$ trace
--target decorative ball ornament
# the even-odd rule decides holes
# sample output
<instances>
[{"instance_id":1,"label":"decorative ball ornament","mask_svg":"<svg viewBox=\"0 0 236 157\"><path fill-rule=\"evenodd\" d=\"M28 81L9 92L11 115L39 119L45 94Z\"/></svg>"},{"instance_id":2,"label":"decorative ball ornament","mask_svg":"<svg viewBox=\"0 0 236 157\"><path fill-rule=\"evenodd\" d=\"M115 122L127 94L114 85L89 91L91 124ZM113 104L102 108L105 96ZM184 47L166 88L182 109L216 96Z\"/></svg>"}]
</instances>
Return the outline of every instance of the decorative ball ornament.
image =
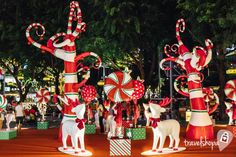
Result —
<instances>
[{"instance_id":1,"label":"decorative ball ornament","mask_svg":"<svg viewBox=\"0 0 236 157\"><path fill-rule=\"evenodd\" d=\"M36 94L37 102L40 103L48 103L48 102L50 99L50 92L44 88L41 88Z\"/></svg>"},{"instance_id":2,"label":"decorative ball ornament","mask_svg":"<svg viewBox=\"0 0 236 157\"><path fill-rule=\"evenodd\" d=\"M134 91L132 95L132 99L137 99L135 100L142 98L145 92L145 88L142 81L138 80L133 80L134 87Z\"/></svg>"},{"instance_id":3,"label":"decorative ball ornament","mask_svg":"<svg viewBox=\"0 0 236 157\"><path fill-rule=\"evenodd\" d=\"M6 108L8 102L7 101L6 97L4 95L0 95L0 108L4 109L5 108Z\"/></svg>"},{"instance_id":4,"label":"decorative ball ornament","mask_svg":"<svg viewBox=\"0 0 236 157\"><path fill-rule=\"evenodd\" d=\"M89 102L95 99L96 97L97 91L96 93L96 88L94 86L90 85L86 85L82 88L81 93L82 97L85 102Z\"/></svg>"},{"instance_id":5,"label":"decorative ball ornament","mask_svg":"<svg viewBox=\"0 0 236 157\"><path fill-rule=\"evenodd\" d=\"M236 101L236 80L229 80L226 84L224 90L226 96L230 99L234 101Z\"/></svg>"},{"instance_id":6,"label":"decorative ball ornament","mask_svg":"<svg viewBox=\"0 0 236 157\"><path fill-rule=\"evenodd\" d=\"M108 75L106 79L105 78L104 90L107 96L111 101L116 102L128 101L130 100L132 95L134 91L134 87L133 82L131 77L128 73L124 72L119 71L115 72L114 72Z\"/></svg>"}]
</instances>

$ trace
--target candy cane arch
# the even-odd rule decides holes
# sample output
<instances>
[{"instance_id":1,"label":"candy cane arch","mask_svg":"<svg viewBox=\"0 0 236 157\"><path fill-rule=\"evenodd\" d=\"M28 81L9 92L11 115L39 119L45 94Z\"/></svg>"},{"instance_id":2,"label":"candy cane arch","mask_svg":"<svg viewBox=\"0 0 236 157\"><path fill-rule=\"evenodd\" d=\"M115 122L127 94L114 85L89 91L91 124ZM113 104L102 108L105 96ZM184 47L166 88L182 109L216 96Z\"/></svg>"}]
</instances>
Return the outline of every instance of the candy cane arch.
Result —
<instances>
[{"instance_id":1,"label":"candy cane arch","mask_svg":"<svg viewBox=\"0 0 236 157\"><path fill-rule=\"evenodd\" d=\"M60 97L58 98L65 103L63 112L64 114L63 118L62 123L67 120L76 118L76 114L71 111L72 107L68 102L69 99L75 102L78 97L78 89L85 84L90 76L90 67L84 66L81 62L85 57L92 56L97 58L97 62L92 67L97 68L101 66L101 61L100 57L96 54L92 52L85 52L77 56L76 55L76 51L75 40L79 37L80 33L85 31L86 24L82 20L82 14L80 8L79 3L73 0L70 4L70 10L67 29L67 33L58 33L53 36L47 41L47 45L45 46L39 43L32 39L30 35L30 31L34 28L36 31L36 33L42 40L45 33L45 27L39 23L34 23L28 26L26 30L26 36L29 44L31 44L42 50L50 53L56 57L62 59L64 62L64 67L65 87L64 85L65 96L64 98ZM80 82L78 82L77 73L81 71L85 72L84 79ZM75 29L73 32L73 22L76 21ZM59 39L63 39L63 42L58 43Z\"/></svg>"},{"instance_id":2,"label":"candy cane arch","mask_svg":"<svg viewBox=\"0 0 236 157\"><path fill-rule=\"evenodd\" d=\"M192 111L191 118L186 131L186 137L194 140L198 140L202 137L208 139L214 139L214 132L212 122L210 118L205 104L202 86L201 81L202 83L201 74L198 72L202 69L209 63L212 57L212 49L213 45L211 41L208 39L205 40L206 47L205 48L198 46L194 47L191 53L183 43L180 36L180 32L184 32L185 28L185 22L183 19L179 19L176 24L176 37L178 42L177 49L176 53L178 56L171 55L164 59L160 63L160 67L164 70L170 70L170 67L164 67L163 64L164 62L169 61L175 62L181 66L185 70L187 74L188 83L188 87L190 102ZM171 50L167 51L168 45L165 50L165 53L169 53Z\"/></svg>"}]
</instances>

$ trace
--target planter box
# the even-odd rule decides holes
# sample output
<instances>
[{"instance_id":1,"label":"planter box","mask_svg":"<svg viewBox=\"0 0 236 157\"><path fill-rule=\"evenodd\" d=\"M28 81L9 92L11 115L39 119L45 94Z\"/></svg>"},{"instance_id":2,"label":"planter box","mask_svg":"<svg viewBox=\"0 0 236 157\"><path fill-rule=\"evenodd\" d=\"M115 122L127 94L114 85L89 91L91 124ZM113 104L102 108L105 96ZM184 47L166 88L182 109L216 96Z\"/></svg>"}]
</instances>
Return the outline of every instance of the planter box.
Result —
<instances>
[{"instance_id":1,"label":"planter box","mask_svg":"<svg viewBox=\"0 0 236 157\"><path fill-rule=\"evenodd\" d=\"M17 131L15 130L8 130L10 131L4 130L0 130L0 140L7 140L15 138L17 135Z\"/></svg>"},{"instance_id":2,"label":"planter box","mask_svg":"<svg viewBox=\"0 0 236 157\"><path fill-rule=\"evenodd\" d=\"M127 137L133 140L141 140L146 139L146 128L126 128L126 137Z\"/></svg>"},{"instance_id":3,"label":"planter box","mask_svg":"<svg viewBox=\"0 0 236 157\"><path fill-rule=\"evenodd\" d=\"M94 124L85 124L85 134L95 134L96 132L96 125Z\"/></svg>"},{"instance_id":4,"label":"planter box","mask_svg":"<svg viewBox=\"0 0 236 157\"><path fill-rule=\"evenodd\" d=\"M37 122L37 129L41 130L45 130L48 129L48 122Z\"/></svg>"},{"instance_id":5,"label":"planter box","mask_svg":"<svg viewBox=\"0 0 236 157\"><path fill-rule=\"evenodd\" d=\"M114 138L116 139L110 139L110 156L131 156L131 140L129 139L120 139Z\"/></svg>"}]
</instances>

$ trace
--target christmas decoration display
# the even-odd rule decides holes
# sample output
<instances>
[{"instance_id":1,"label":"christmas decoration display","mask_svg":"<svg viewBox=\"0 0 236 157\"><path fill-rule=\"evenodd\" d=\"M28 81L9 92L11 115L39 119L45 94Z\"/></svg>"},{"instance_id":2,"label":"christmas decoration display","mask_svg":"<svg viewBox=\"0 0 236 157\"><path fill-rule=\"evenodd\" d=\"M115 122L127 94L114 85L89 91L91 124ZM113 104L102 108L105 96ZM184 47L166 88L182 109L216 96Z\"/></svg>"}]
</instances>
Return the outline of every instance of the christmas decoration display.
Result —
<instances>
[{"instance_id":1,"label":"christmas decoration display","mask_svg":"<svg viewBox=\"0 0 236 157\"><path fill-rule=\"evenodd\" d=\"M75 107L72 108L72 112L76 113L77 119L76 117L75 121L65 121L62 126L62 136L63 148L59 146L59 150L64 152L66 153L70 153L72 149L68 149L67 144L67 137L70 136L71 136L72 145L74 149L74 154L78 154L80 156L90 156L93 154L85 149L84 139L85 127L85 122L84 115L86 107L84 103L80 104L76 104ZM78 148L78 138L80 143L80 148Z\"/></svg>"},{"instance_id":2,"label":"christmas decoration display","mask_svg":"<svg viewBox=\"0 0 236 157\"><path fill-rule=\"evenodd\" d=\"M45 116L47 109L47 104L43 103L37 103L37 107L39 112L42 116L41 121L45 121Z\"/></svg>"},{"instance_id":3,"label":"christmas decoration display","mask_svg":"<svg viewBox=\"0 0 236 157\"><path fill-rule=\"evenodd\" d=\"M0 94L0 107L1 109L5 109L7 105L8 101L7 103L7 100L5 96Z\"/></svg>"},{"instance_id":4,"label":"christmas decoration display","mask_svg":"<svg viewBox=\"0 0 236 157\"><path fill-rule=\"evenodd\" d=\"M145 90L145 86L144 88L143 81L141 80L133 80L134 91L132 95L132 99L135 100L137 100L143 97Z\"/></svg>"},{"instance_id":5,"label":"christmas decoration display","mask_svg":"<svg viewBox=\"0 0 236 157\"><path fill-rule=\"evenodd\" d=\"M226 112L229 118L229 123L227 124L231 125L235 125L234 120L236 120L236 80L229 80L226 84L224 90L226 97L232 101L228 102L225 101L226 108Z\"/></svg>"},{"instance_id":6,"label":"christmas decoration display","mask_svg":"<svg viewBox=\"0 0 236 157\"><path fill-rule=\"evenodd\" d=\"M38 92L37 90L36 96L38 104L39 103L44 103L44 104L48 103L48 102L50 99L50 92L44 88L41 88Z\"/></svg>"},{"instance_id":7,"label":"christmas decoration display","mask_svg":"<svg viewBox=\"0 0 236 157\"><path fill-rule=\"evenodd\" d=\"M233 101L236 101L236 80L228 80L230 81L226 82L224 90L226 97Z\"/></svg>"},{"instance_id":8,"label":"christmas decoration display","mask_svg":"<svg viewBox=\"0 0 236 157\"><path fill-rule=\"evenodd\" d=\"M169 66L165 68L163 63L167 61L171 61L177 63L182 69L186 71L187 75L185 76L188 81L188 88L191 107L191 118L188 125L186 132L186 137L189 139L198 140L202 137L206 137L206 139L214 139L214 132L212 122L210 118L205 104L202 86L202 75L199 71L208 65L212 58L212 49L213 45L211 41L208 39L205 40L206 48L201 47L196 45L193 49L193 53L189 51L182 41L180 36L180 32L184 32L185 28L185 22L183 19L179 19L176 24L176 36L178 43L172 46L167 45L164 50L168 58L164 58L160 63L160 67L164 70L170 70ZM171 54L172 51L175 54Z\"/></svg>"},{"instance_id":9,"label":"christmas decoration display","mask_svg":"<svg viewBox=\"0 0 236 157\"><path fill-rule=\"evenodd\" d=\"M146 127L150 125L150 121L151 113L149 110L149 106L150 105L146 104L143 103L144 110L144 114L146 118Z\"/></svg>"},{"instance_id":10,"label":"christmas decoration display","mask_svg":"<svg viewBox=\"0 0 236 157\"><path fill-rule=\"evenodd\" d=\"M122 111L125 110L125 106L124 108L123 104L119 103L117 104L116 104L114 108L115 116L114 121L115 119L116 125L117 133L116 135L121 138L122 137L124 137L124 132L122 132Z\"/></svg>"},{"instance_id":11,"label":"christmas decoration display","mask_svg":"<svg viewBox=\"0 0 236 157\"><path fill-rule=\"evenodd\" d=\"M129 139L111 139L110 142L110 156L131 156L131 140Z\"/></svg>"},{"instance_id":12,"label":"christmas decoration display","mask_svg":"<svg viewBox=\"0 0 236 157\"><path fill-rule=\"evenodd\" d=\"M141 140L146 139L146 128L141 128L143 127L139 128L126 128L126 137L130 138L132 140Z\"/></svg>"},{"instance_id":13,"label":"christmas decoration display","mask_svg":"<svg viewBox=\"0 0 236 157\"><path fill-rule=\"evenodd\" d=\"M0 140L7 140L12 139L17 137L17 133L16 130L7 130L9 131L4 130L0 130Z\"/></svg>"},{"instance_id":14,"label":"christmas decoration display","mask_svg":"<svg viewBox=\"0 0 236 157\"><path fill-rule=\"evenodd\" d=\"M39 23L34 23L28 26L26 30L26 36L29 44L33 45L45 52L45 51L50 53L56 57L62 59L64 62L64 72L65 83L64 87L65 97L66 98L60 97L62 99L59 99L65 103L63 112L64 114L63 118L62 123L68 120L72 120L76 118L76 114L71 111L71 104L68 103L68 98L74 101L78 98L78 89L84 85L87 81L90 76L90 66L84 66L81 61L86 57L91 56L97 58L97 61L92 67L97 68L101 66L101 61L100 57L96 54L92 52L85 52L80 54L76 56L76 49L75 40L79 37L80 33L84 32L86 24L82 20L82 15L80 7L78 1L72 1L70 4L70 10L68 23L67 32L65 33L58 33L51 37L47 42L46 46L41 44L37 42L31 37L30 32L33 28L36 29L36 35L42 39L45 33L45 28ZM83 76L84 79L80 82L78 82L77 74L82 72L86 73ZM73 21L76 21L75 31L72 31L73 27ZM63 41L59 43L60 40L64 40Z\"/></svg>"},{"instance_id":15,"label":"christmas decoration display","mask_svg":"<svg viewBox=\"0 0 236 157\"><path fill-rule=\"evenodd\" d=\"M85 124L85 134L95 134L96 132L96 125L94 124Z\"/></svg>"},{"instance_id":16,"label":"christmas decoration display","mask_svg":"<svg viewBox=\"0 0 236 157\"><path fill-rule=\"evenodd\" d=\"M143 80L139 80L141 79L137 80L133 80L134 90L134 91L131 97L132 97L134 104L134 124L136 125L138 117L139 117L140 113L137 102L137 100L143 97L145 90L143 83Z\"/></svg>"},{"instance_id":17,"label":"christmas decoration display","mask_svg":"<svg viewBox=\"0 0 236 157\"><path fill-rule=\"evenodd\" d=\"M97 94L95 87L91 85L86 85L82 87L81 94L82 97L85 102L89 102L96 98L96 94Z\"/></svg>"},{"instance_id":18,"label":"christmas decoration display","mask_svg":"<svg viewBox=\"0 0 236 157\"><path fill-rule=\"evenodd\" d=\"M209 115L213 113L217 108L219 104L219 98L217 94L215 93L214 92L212 88L208 87L205 87L202 89L203 95L204 100L207 105L207 110ZM187 75L181 75L177 77L174 82L174 87L176 91L180 94L184 96L189 97L189 92L187 87L186 89L187 85L187 82L184 80L188 78ZM212 101L215 100L215 104L211 106L214 106L212 107L210 106L210 102ZM202 81L204 76L201 73Z\"/></svg>"},{"instance_id":19,"label":"christmas decoration display","mask_svg":"<svg viewBox=\"0 0 236 157\"><path fill-rule=\"evenodd\" d=\"M86 24L82 20L82 15L80 7L78 1L73 1L70 3L69 20L68 18L67 33L58 33L51 37L47 42L46 46L39 43L34 40L30 34L31 29L36 29L36 35L42 39L45 33L45 27L39 23L34 23L28 26L26 30L26 36L29 44L31 44L40 49L44 52L48 52L58 58L62 59L64 62L64 76L65 80L64 89L64 97L58 96L59 99L64 103L63 108L59 105L57 105L63 114L62 124L61 128L64 126L64 131L65 129L64 122L68 123L67 120L72 121L76 119L76 114L72 110L73 106L79 98L78 89L84 85L87 81L90 76L90 68L99 68L101 65L101 60L99 56L93 52L85 52L80 54L76 56L76 46L75 41L81 33L85 31ZM91 66L86 66L81 62L84 58L90 56L94 57L98 60ZM80 83L77 78L79 73L84 73L83 78ZM80 131L80 138L84 138L84 131ZM73 145L77 146L77 141L74 141ZM61 133L62 129L60 128L59 137L61 137ZM73 25L75 20L75 26ZM79 140L83 142L83 139ZM82 156L85 156L84 152ZM70 128L70 126L66 125L68 127ZM90 153L87 154L91 155ZM78 150L75 151L78 152Z\"/></svg>"},{"instance_id":20,"label":"christmas decoration display","mask_svg":"<svg viewBox=\"0 0 236 157\"><path fill-rule=\"evenodd\" d=\"M45 122L45 124L42 123L45 121L45 116L47 109L47 104L49 101L51 97L50 94L50 92L44 88L41 88L36 94L37 105L36 105L40 114L42 115L41 122L39 123L37 123L37 128L39 129L43 128L43 129L47 127L48 126L48 122Z\"/></svg>"},{"instance_id":21,"label":"christmas decoration display","mask_svg":"<svg viewBox=\"0 0 236 157\"><path fill-rule=\"evenodd\" d=\"M218 108L219 104L219 98L217 94L215 93L214 92L212 88L208 87L204 87L203 90L204 100L207 104L208 112L209 115L213 113ZM215 103L213 107L210 109L210 102L215 99Z\"/></svg>"},{"instance_id":22,"label":"christmas decoration display","mask_svg":"<svg viewBox=\"0 0 236 157\"><path fill-rule=\"evenodd\" d=\"M37 124L37 129L40 130L44 130L48 129L49 123L45 121L40 122L42 121L38 121Z\"/></svg>"},{"instance_id":23,"label":"christmas decoration display","mask_svg":"<svg viewBox=\"0 0 236 157\"><path fill-rule=\"evenodd\" d=\"M149 102L149 104L151 112L152 117L150 119L152 123L152 128L154 136L152 137L154 138L153 143L152 149L151 153L150 151L143 152L142 155L153 155L171 153L184 150L186 148L180 149L179 148L179 140L180 142L179 136L180 130L180 126L179 122L173 119L166 120L162 121L160 119L160 114L166 111L167 110L163 107L169 104L172 100L173 99L165 98L157 104L152 102ZM164 149L163 148L165 141L166 136L170 136L170 140L169 149L173 149L171 150L173 151L169 150L168 152ZM158 150L156 150L157 148L157 144L159 140L160 139Z\"/></svg>"},{"instance_id":24,"label":"christmas decoration display","mask_svg":"<svg viewBox=\"0 0 236 157\"><path fill-rule=\"evenodd\" d=\"M110 74L106 77L104 86L104 90L107 96L111 101L116 102L128 101L130 100L132 95L134 91L134 88L132 79L129 74L124 72L118 71Z\"/></svg>"}]
</instances>

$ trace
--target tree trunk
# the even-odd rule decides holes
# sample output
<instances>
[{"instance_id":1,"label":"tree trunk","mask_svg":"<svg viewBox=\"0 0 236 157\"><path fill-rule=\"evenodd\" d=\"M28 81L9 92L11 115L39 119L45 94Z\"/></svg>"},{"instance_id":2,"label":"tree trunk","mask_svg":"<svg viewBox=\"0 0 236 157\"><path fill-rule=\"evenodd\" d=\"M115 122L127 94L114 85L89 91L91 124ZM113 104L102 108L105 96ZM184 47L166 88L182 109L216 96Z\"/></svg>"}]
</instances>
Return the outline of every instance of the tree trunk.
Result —
<instances>
[{"instance_id":1,"label":"tree trunk","mask_svg":"<svg viewBox=\"0 0 236 157\"><path fill-rule=\"evenodd\" d=\"M219 108L220 120L226 120L227 118L227 116L225 112L226 106L225 108L224 102L225 96L224 92L224 88L226 81L225 75L226 76L225 70L225 66L224 61L225 63L225 57L222 49L220 49L221 50L218 50L217 64L216 64L217 66L217 70L219 75L218 74L219 78L220 86L218 96L219 94L219 102L220 100Z\"/></svg>"},{"instance_id":2,"label":"tree trunk","mask_svg":"<svg viewBox=\"0 0 236 157\"><path fill-rule=\"evenodd\" d=\"M59 79L60 75L59 77L60 73L59 72L55 72L54 74L55 80L54 82L55 86L55 92L57 95L61 95L60 94L59 83L60 85Z\"/></svg>"},{"instance_id":3,"label":"tree trunk","mask_svg":"<svg viewBox=\"0 0 236 157\"><path fill-rule=\"evenodd\" d=\"M151 83L153 79L153 73L154 71L156 63L157 65L156 60L156 52L151 53L153 54L151 60L151 66L149 70L149 72L147 78L147 83L150 84L151 84Z\"/></svg>"}]
</instances>

